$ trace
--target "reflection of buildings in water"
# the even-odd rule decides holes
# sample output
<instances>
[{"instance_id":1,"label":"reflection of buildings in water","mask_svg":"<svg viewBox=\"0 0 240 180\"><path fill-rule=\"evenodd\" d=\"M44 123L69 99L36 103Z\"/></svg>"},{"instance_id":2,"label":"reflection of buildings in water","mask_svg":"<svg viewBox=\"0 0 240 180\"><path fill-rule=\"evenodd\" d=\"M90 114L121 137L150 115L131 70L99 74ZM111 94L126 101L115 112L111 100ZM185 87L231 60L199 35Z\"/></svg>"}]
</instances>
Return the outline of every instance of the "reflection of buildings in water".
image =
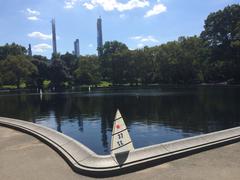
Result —
<instances>
[{"instance_id":1,"label":"reflection of buildings in water","mask_svg":"<svg viewBox=\"0 0 240 180\"><path fill-rule=\"evenodd\" d=\"M104 152L108 153L109 151L109 146L107 133L107 129L112 129L115 113L115 111L112 105L110 104L112 103L107 103L107 106L105 103L105 105L102 111L101 111L99 119L101 120L101 136L102 144L104 148Z\"/></svg>"},{"instance_id":2,"label":"reflection of buildings in water","mask_svg":"<svg viewBox=\"0 0 240 180\"><path fill-rule=\"evenodd\" d=\"M36 119L35 118L31 118L29 121L29 122L36 123Z\"/></svg>"},{"instance_id":3,"label":"reflection of buildings in water","mask_svg":"<svg viewBox=\"0 0 240 180\"><path fill-rule=\"evenodd\" d=\"M57 126L57 131L62 133L61 127L61 123L58 123Z\"/></svg>"},{"instance_id":4,"label":"reflection of buildings in water","mask_svg":"<svg viewBox=\"0 0 240 180\"><path fill-rule=\"evenodd\" d=\"M102 139L101 137L103 148L104 146L104 152L108 152L108 148L107 135L107 123L105 119L100 118L101 120L101 133Z\"/></svg>"},{"instance_id":5,"label":"reflection of buildings in water","mask_svg":"<svg viewBox=\"0 0 240 180\"><path fill-rule=\"evenodd\" d=\"M62 133L61 126L61 116L57 115L56 116L57 130L57 131Z\"/></svg>"},{"instance_id":6,"label":"reflection of buildings in water","mask_svg":"<svg viewBox=\"0 0 240 180\"><path fill-rule=\"evenodd\" d=\"M83 119L80 115L78 118L78 121L79 131L83 132L84 130L83 123Z\"/></svg>"}]
</instances>

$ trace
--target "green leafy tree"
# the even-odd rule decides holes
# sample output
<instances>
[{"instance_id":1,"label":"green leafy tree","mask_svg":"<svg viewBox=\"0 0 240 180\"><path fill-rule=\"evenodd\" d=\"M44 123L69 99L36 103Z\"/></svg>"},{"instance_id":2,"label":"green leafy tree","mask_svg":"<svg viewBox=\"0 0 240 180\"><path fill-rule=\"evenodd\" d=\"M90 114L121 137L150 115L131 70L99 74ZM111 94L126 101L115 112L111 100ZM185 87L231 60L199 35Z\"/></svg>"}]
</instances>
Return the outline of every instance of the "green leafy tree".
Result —
<instances>
[{"instance_id":1,"label":"green leafy tree","mask_svg":"<svg viewBox=\"0 0 240 180\"><path fill-rule=\"evenodd\" d=\"M235 4L231 6L227 6L224 10L220 10L216 12L210 14L205 21L204 30L201 34L201 37L209 43L209 46L214 47L218 47L222 48L226 47L230 48L230 44L235 41L239 41L240 25L240 5Z\"/></svg>"},{"instance_id":2,"label":"green leafy tree","mask_svg":"<svg viewBox=\"0 0 240 180\"><path fill-rule=\"evenodd\" d=\"M128 47L124 44L120 42L116 41L106 41L103 47L103 54L100 59L101 63L101 72L103 80L112 81L113 72L113 68L112 59L115 54L120 54L126 52L124 51L128 51Z\"/></svg>"},{"instance_id":3,"label":"green leafy tree","mask_svg":"<svg viewBox=\"0 0 240 180\"><path fill-rule=\"evenodd\" d=\"M201 34L201 38L208 43L208 47L211 51L211 58L209 63L209 67L218 67L219 69L219 64L221 64L221 69L226 69L221 72L225 74L216 77L219 77L218 81L222 81L227 80L233 78L237 81L240 81L240 75L239 71L240 67L240 4L234 4L216 12L210 14L205 21L204 30ZM214 73L217 71L213 69ZM211 70L208 72L211 73ZM224 61L224 63L220 62Z\"/></svg>"},{"instance_id":4,"label":"green leafy tree","mask_svg":"<svg viewBox=\"0 0 240 180\"><path fill-rule=\"evenodd\" d=\"M48 63L49 65L50 63L50 61L47 57L39 55L34 55L32 59L38 60L44 62Z\"/></svg>"},{"instance_id":5,"label":"green leafy tree","mask_svg":"<svg viewBox=\"0 0 240 180\"><path fill-rule=\"evenodd\" d=\"M105 42L105 43L103 47L103 55L104 57L109 56L111 56L113 54L122 52L128 50L128 46L127 48L126 44L116 41L109 41Z\"/></svg>"},{"instance_id":6,"label":"green leafy tree","mask_svg":"<svg viewBox=\"0 0 240 180\"><path fill-rule=\"evenodd\" d=\"M20 45L13 43L11 44L5 44L4 46L0 46L0 60L4 60L8 57L7 56L11 55L14 56L21 55L25 55L27 51L26 48Z\"/></svg>"},{"instance_id":7,"label":"green leafy tree","mask_svg":"<svg viewBox=\"0 0 240 180\"><path fill-rule=\"evenodd\" d=\"M127 67L128 63L128 58L126 52L128 51L121 53L117 53L113 54L111 58L112 60L112 75L111 79L113 84L115 85L119 84L123 84L126 83L126 78L125 78L127 70L128 71Z\"/></svg>"},{"instance_id":8,"label":"green leafy tree","mask_svg":"<svg viewBox=\"0 0 240 180\"><path fill-rule=\"evenodd\" d=\"M60 60L53 60L50 66L49 67L49 77L51 81L51 87L55 88L57 90L62 87L63 87L65 82L69 80L69 72L67 68L64 63Z\"/></svg>"},{"instance_id":9,"label":"green leafy tree","mask_svg":"<svg viewBox=\"0 0 240 180\"><path fill-rule=\"evenodd\" d=\"M162 45L157 49L156 56L156 67L158 67L157 74L157 79L159 83L177 83L179 80L179 70L180 66L178 66L179 62L179 58L182 52L181 51L180 44L176 41L172 41L174 42L169 42L166 44Z\"/></svg>"},{"instance_id":10,"label":"green leafy tree","mask_svg":"<svg viewBox=\"0 0 240 180\"><path fill-rule=\"evenodd\" d=\"M17 85L17 88L21 88L20 87L21 82L26 82L29 77L34 73L37 73L37 69L36 66L31 63L29 59L28 59L24 56L8 56L2 63L2 68L3 80L6 84Z\"/></svg>"},{"instance_id":11,"label":"green leafy tree","mask_svg":"<svg viewBox=\"0 0 240 180\"><path fill-rule=\"evenodd\" d=\"M152 61L152 65L153 70L152 71L154 82L163 83L183 83L185 84L198 83L203 81L203 62L207 59L208 55L208 51L205 47L204 41L196 36L191 37L180 37L177 41L169 42L160 46L152 48L152 51L149 56Z\"/></svg>"},{"instance_id":12,"label":"green leafy tree","mask_svg":"<svg viewBox=\"0 0 240 180\"><path fill-rule=\"evenodd\" d=\"M126 61L125 59L126 65L125 64L126 68L126 71L125 76L126 82L130 83L130 85L138 85L139 81L138 71L137 62L137 51L126 51L125 53Z\"/></svg>"},{"instance_id":13,"label":"green leafy tree","mask_svg":"<svg viewBox=\"0 0 240 180\"><path fill-rule=\"evenodd\" d=\"M100 81L101 76L100 73L100 63L97 57L95 56L84 56L86 57L82 57L79 63L79 64L78 68L74 71L74 75L76 83L76 84L83 85L97 85Z\"/></svg>"},{"instance_id":14,"label":"green leafy tree","mask_svg":"<svg viewBox=\"0 0 240 180\"><path fill-rule=\"evenodd\" d=\"M203 68L202 64L207 60L209 59L209 51L206 49L205 44L203 40L196 36L192 37L185 38L184 36L179 42L180 43L181 53L179 57L179 64L178 62L179 69L179 73L178 75L182 82L186 84L187 83L201 82L204 80L203 77Z\"/></svg>"},{"instance_id":15,"label":"green leafy tree","mask_svg":"<svg viewBox=\"0 0 240 180\"><path fill-rule=\"evenodd\" d=\"M60 58L70 70L71 71L73 71L76 67L78 62L78 58L76 57L77 56L67 52L66 54L60 56Z\"/></svg>"},{"instance_id":16,"label":"green leafy tree","mask_svg":"<svg viewBox=\"0 0 240 180\"><path fill-rule=\"evenodd\" d=\"M32 74L31 78L29 80L31 85L40 89L43 89L43 84L44 80L50 79L49 78L49 66L50 62L46 57L37 55L38 56L33 56L32 60L30 61L37 67L38 71L37 72Z\"/></svg>"},{"instance_id":17,"label":"green leafy tree","mask_svg":"<svg viewBox=\"0 0 240 180\"><path fill-rule=\"evenodd\" d=\"M61 61L63 61L69 72L69 84L72 85L74 81L74 76L73 72L77 69L79 60L79 58L78 58L74 55L67 52L66 54L60 56Z\"/></svg>"}]
</instances>

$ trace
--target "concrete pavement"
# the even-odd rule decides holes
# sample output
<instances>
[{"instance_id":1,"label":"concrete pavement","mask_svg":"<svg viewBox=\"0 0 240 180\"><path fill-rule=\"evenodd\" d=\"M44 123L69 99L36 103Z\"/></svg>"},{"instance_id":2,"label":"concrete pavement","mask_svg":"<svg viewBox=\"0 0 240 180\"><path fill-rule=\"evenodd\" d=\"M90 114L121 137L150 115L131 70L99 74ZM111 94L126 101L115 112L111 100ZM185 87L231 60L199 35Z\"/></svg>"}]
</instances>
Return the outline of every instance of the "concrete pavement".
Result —
<instances>
[{"instance_id":1,"label":"concrete pavement","mask_svg":"<svg viewBox=\"0 0 240 180\"><path fill-rule=\"evenodd\" d=\"M4 127L0 127L0 180L28 180L63 179L73 180L82 179L94 179L87 177L75 173L61 157L52 149L35 138L29 135L10 129ZM130 179L145 180L156 179L160 180L175 179L207 179L216 180L227 179L236 180L240 179L240 141L238 143L207 151L170 162L140 171L132 173L114 177L107 179Z\"/></svg>"}]
</instances>

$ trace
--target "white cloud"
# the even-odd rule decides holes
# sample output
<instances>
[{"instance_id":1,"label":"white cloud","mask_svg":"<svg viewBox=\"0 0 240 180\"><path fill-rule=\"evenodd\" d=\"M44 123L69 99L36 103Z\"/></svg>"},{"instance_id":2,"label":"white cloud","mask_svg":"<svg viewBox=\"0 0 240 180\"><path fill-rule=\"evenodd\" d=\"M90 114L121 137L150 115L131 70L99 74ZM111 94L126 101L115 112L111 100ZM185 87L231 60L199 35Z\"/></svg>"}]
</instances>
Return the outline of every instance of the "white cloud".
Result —
<instances>
[{"instance_id":1,"label":"white cloud","mask_svg":"<svg viewBox=\"0 0 240 180\"><path fill-rule=\"evenodd\" d=\"M40 19L36 16L30 16L26 18L29 20L36 21Z\"/></svg>"},{"instance_id":2,"label":"white cloud","mask_svg":"<svg viewBox=\"0 0 240 180\"><path fill-rule=\"evenodd\" d=\"M144 44L142 43L140 43L136 45L138 46L136 47L140 48L144 47Z\"/></svg>"},{"instance_id":3,"label":"white cloud","mask_svg":"<svg viewBox=\"0 0 240 180\"><path fill-rule=\"evenodd\" d=\"M100 6L106 11L111 11L115 10L120 11L120 12L137 8L143 8L150 5L149 0L130 0L124 3L118 2L118 0L91 0L89 1L84 3L83 6L88 9L90 10L96 8L94 7Z\"/></svg>"},{"instance_id":4,"label":"white cloud","mask_svg":"<svg viewBox=\"0 0 240 180\"><path fill-rule=\"evenodd\" d=\"M138 40L142 39L142 36L132 36L134 37L130 37L130 39L137 40Z\"/></svg>"},{"instance_id":5,"label":"white cloud","mask_svg":"<svg viewBox=\"0 0 240 180\"><path fill-rule=\"evenodd\" d=\"M89 44L88 47L91 48L93 47L93 44Z\"/></svg>"},{"instance_id":6,"label":"white cloud","mask_svg":"<svg viewBox=\"0 0 240 180\"><path fill-rule=\"evenodd\" d=\"M43 44L38 44L33 46L33 52L38 53L42 53L46 51L47 51L47 50L52 48L52 46L48 44L42 43Z\"/></svg>"},{"instance_id":7,"label":"white cloud","mask_svg":"<svg viewBox=\"0 0 240 180\"><path fill-rule=\"evenodd\" d=\"M35 21L39 20L40 12L29 8L25 9L27 10L20 11L25 14L28 20Z\"/></svg>"},{"instance_id":8,"label":"white cloud","mask_svg":"<svg viewBox=\"0 0 240 180\"><path fill-rule=\"evenodd\" d=\"M64 3L64 7L65 9L69 9L74 8L74 7L78 0L65 0Z\"/></svg>"},{"instance_id":9,"label":"white cloud","mask_svg":"<svg viewBox=\"0 0 240 180\"><path fill-rule=\"evenodd\" d=\"M159 3L161 4L158 4L154 5L152 9L146 12L147 13L143 16L146 18L151 16L158 15L159 14L167 11L167 7L163 4Z\"/></svg>"},{"instance_id":10,"label":"white cloud","mask_svg":"<svg viewBox=\"0 0 240 180\"><path fill-rule=\"evenodd\" d=\"M33 10L29 8L27 8L26 11L29 16L39 16L40 14L40 12L35 10Z\"/></svg>"},{"instance_id":11,"label":"white cloud","mask_svg":"<svg viewBox=\"0 0 240 180\"><path fill-rule=\"evenodd\" d=\"M152 42L156 43L159 42L157 39L152 36L146 36L148 37L143 37L141 40L141 42Z\"/></svg>"},{"instance_id":12,"label":"white cloud","mask_svg":"<svg viewBox=\"0 0 240 180\"><path fill-rule=\"evenodd\" d=\"M135 40L137 43L137 48L141 48L148 45L152 45L157 43L160 41L154 37L155 36L149 35L147 36L136 36L130 37L130 39Z\"/></svg>"},{"instance_id":13,"label":"white cloud","mask_svg":"<svg viewBox=\"0 0 240 180\"><path fill-rule=\"evenodd\" d=\"M86 9L91 10L95 8L96 6L90 3L84 3L83 5Z\"/></svg>"},{"instance_id":14,"label":"white cloud","mask_svg":"<svg viewBox=\"0 0 240 180\"><path fill-rule=\"evenodd\" d=\"M160 41L158 40L153 36L151 35L147 36L134 36L129 38L135 40L136 40L142 43L147 42L149 42L156 43Z\"/></svg>"},{"instance_id":15,"label":"white cloud","mask_svg":"<svg viewBox=\"0 0 240 180\"><path fill-rule=\"evenodd\" d=\"M29 33L28 36L30 37L39 39L44 40L49 40L53 37L52 36L51 34L44 34L40 32L31 32L33 33Z\"/></svg>"}]
</instances>

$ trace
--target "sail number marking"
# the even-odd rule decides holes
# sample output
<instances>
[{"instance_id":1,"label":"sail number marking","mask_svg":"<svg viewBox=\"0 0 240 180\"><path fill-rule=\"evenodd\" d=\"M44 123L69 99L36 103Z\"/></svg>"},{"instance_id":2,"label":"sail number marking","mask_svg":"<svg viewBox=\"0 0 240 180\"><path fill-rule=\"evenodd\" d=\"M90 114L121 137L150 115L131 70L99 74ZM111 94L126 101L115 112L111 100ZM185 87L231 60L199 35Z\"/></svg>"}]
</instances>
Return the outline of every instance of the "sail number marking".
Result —
<instances>
[{"instance_id":1,"label":"sail number marking","mask_svg":"<svg viewBox=\"0 0 240 180\"><path fill-rule=\"evenodd\" d=\"M119 133L118 135L118 139L123 139L123 133Z\"/></svg>"},{"instance_id":2,"label":"sail number marking","mask_svg":"<svg viewBox=\"0 0 240 180\"><path fill-rule=\"evenodd\" d=\"M119 142L118 140L117 143L119 147L124 145L122 138L123 139L124 138L123 133L120 133L117 135L118 137Z\"/></svg>"},{"instance_id":3,"label":"sail number marking","mask_svg":"<svg viewBox=\"0 0 240 180\"><path fill-rule=\"evenodd\" d=\"M119 147L124 145L122 141L122 140L118 141L117 142L117 143Z\"/></svg>"}]
</instances>

